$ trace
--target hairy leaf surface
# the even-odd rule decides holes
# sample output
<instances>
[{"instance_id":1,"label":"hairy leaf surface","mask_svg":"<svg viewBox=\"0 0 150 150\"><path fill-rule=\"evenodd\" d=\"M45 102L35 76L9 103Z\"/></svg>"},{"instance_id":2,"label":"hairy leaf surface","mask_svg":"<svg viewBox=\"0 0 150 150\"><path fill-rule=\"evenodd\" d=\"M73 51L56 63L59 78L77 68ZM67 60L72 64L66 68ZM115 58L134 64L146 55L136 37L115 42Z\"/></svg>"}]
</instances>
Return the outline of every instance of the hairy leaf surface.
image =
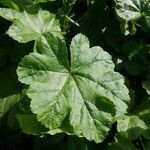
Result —
<instances>
[{"instance_id":1,"label":"hairy leaf surface","mask_svg":"<svg viewBox=\"0 0 150 150\"><path fill-rule=\"evenodd\" d=\"M114 71L114 65L109 54L105 52L99 46L90 48L88 39L83 34L79 34L73 38L70 47L71 63L68 59L68 51L65 45L65 43L50 34L45 34L37 43L35 53L31 53L23 58L17 70L20 82L30 85L27 95L31 98L31 110L36 114L39 121L51 130L53 130L61 127L64 121L69 123L73 127L74 135L86 137L89 140L94 140L97 142L101 142L107 135L113 121L113 116L122 114L126 112L129 99L128 91L124 84L124 79L120 74ZM68 133L68 130L63 129L63 131Z\"/></svg>"},{"instance_id":2,"label":"hairy leaf surface","mask_svg":"<svg viewBox=\"0 0 150 150\"><path fill-rule=\"evenodd\" d=\"M16 11L12 9L0 8L0 16L4 18L13 22L13 24L12 24L7 32L8 35L19 42L24 43L34 40L38 40L41 35L47 32L49 32L55 36L58 36L59 38L63 38L62 37L61 31L59 23L55 18L55 15L50 13L47 11L39 10L38 14L32 15L29 14L25 11L21 13Z\"/></svg>"}]
</instances>

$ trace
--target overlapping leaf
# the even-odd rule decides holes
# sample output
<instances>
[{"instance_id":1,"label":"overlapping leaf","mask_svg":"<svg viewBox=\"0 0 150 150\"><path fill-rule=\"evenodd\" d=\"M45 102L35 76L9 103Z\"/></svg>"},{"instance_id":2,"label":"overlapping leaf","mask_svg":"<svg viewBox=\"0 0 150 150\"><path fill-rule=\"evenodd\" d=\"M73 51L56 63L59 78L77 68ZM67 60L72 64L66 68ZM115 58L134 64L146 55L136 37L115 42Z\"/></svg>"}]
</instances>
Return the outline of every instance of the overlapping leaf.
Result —
<instances>
[{"instance_id":1,"label":"overlapping leaf","mask_svg":"<svg viewBox=\"0 0 150 150\"><path fill-rule=\"evenodd\" d=\"M24 57L17 70L20 82L30 85L27 95L31 98L31 108L33 113L37 114L37 119L50 129L50 131L61 127L64 121L68 117L67 121L73 128L74 134L85 137L89 140L94 140L97 142L101 142L106 136L113 121L113 116L121 114L126 112L127 106L129 99L128 91L124 84L124 81L122 76L114 71L114 65L109 54L105 52L99 47L94 47L90 48L88 39L81 34L78 35L73 38L70 48L71 57L71 61L69 64L67 50L65 43L49 34L47 34L37 42L36 52Z\"/></svg>"},{"instance_id":2,"label":"overlapping leaf","mask_svg":"<svg viewBox=\"0 0 150 150\"><path fill-rule=\"evenodd\" d=\"M1 8L0 9L0 16L8 20L13 21L13 24L12 24L7 32L8 35L19 42L24 43L34 40L38 40L41 35L47 32L49 32L55 36L58 36L59 38L63 38L62 37L61 31L59 23L56 19L54 14L52 14L47 11L39 10L39 12L35 15L31 15L29 14L25 11L21 13L11 9Z\"/></svg>"},{"instance_id":3,"label":"overlapping leaf","mask_svg":"<svg viewBox=\"0 0 150 150\"><path fill-rule=\"evenodd\" d=\"M118 132L127 132L129 137L132 139L132 140L137 138L142 135L143 132L147 130L147 125L143 122L145 121L141 120L138 116L124 116L119 119L117 121L118 124L117 127Z\"/></svg>"}]
</instances>

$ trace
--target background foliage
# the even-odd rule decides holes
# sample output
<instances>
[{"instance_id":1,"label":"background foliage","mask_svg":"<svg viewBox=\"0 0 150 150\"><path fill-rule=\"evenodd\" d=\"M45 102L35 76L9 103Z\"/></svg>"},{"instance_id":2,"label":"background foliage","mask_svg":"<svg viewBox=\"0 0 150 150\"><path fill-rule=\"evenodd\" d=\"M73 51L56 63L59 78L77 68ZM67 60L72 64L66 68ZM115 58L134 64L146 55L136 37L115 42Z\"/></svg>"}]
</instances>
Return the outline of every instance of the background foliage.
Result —
<instances>
[{"instance_id":1,"label":"background foliage","mask_svg":"<svg viewBox=\"0 0 150 150\"><path fill-rule=\"evenodd\" d=\"M90 150L103 149L114 150L118 149L129 150L150 150L150 71L150 19L150 0L1 0L0 3L0 76L0 150L22 150L26 149L41 150L59 150ZM127 103L128 109L124 114L118 115L114 115L114 104L106 99L104 111L108 111L113 116L113 122L110 118L111 125L105 122L110 128L104 139L88 137L87 135L81 138L80 136L72 132L70 125L66 122L61 127L61 131L68 131L69 135L65 133L52 134L60 131L60 128L56 131L50 131L37 120L37 115L41 115L41 112L33 111L32 100L32 92L28 94L28 89L37 90L35 83L36 79L43 80L37 75L34 80L30 78L30 71L22 74L26 77L26 82L21 78L22 70L16 72L18 65L21 67L26 65L38 69L42 66L32 60L28 60L31 54L43 54L46 47L56 50L60 48L61 54L57 53L62 64L67 64L61 57L63 52L63 59L67 60L69 56L65 53L70 53L69 48L73 37L79 33L83 33L89 39L90 47L99 46L103 49L100 56L107 57L109 62L108 68L115 63L113 70L111 67L111 76L105 78L115 79L114 74L117 76L117 81L110 86L114 87L113 93L118 92L118 95L131 100ZM55 46L47 45L44 48L44 42L38 40L45 34L50 31L49 40ZM75 51L79 48L87 50L87 47L76 37L73 49ZM97 73L101 74L101 70L94 70L92 75L89 68L88 72L91 76ZM123 103L121 109L126 109L126 104ZM124 77L126 88L122 82ZM118 87L123 90L119 93ZM55 64L59 63L54 59ZM85 37L81 37L87 42ZM112 61L109 59L111 54ZM86 134L90 132L87 129ZM51 58L48 63L54 58ZM58 121L56 116L55 121ZM121 77L121 84L119 81ZM127 94L129 90L129 96ZM51 66L46 67L51 68ZM97 142L96 144L93 140Z\"/></svg>"}]
</instances>

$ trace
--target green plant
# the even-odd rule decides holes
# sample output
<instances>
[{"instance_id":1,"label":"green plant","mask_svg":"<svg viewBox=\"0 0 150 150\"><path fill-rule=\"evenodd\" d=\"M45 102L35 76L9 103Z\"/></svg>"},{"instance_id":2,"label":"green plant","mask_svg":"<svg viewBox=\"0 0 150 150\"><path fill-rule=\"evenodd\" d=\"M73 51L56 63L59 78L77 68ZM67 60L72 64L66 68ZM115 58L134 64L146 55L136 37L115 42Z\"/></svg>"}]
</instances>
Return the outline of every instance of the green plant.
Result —
<instances>
[{"instance_id":1,"label":"green plant","mask_svg":"<svg viewBox=\"0 0 150 150\"><path fill-rule=\"evenodd\" d=\"M0 63L0 133L0 149L22 149L45 150L49 149L72 150L80 149L85 150L100 149L149 150L150 144L150 104L149 100L150 90L149 76L150 60L150 45L149 41L150 25L150 0L116 0L112 1L104 0L33 0L0 0L0 8Z\"/></svg>"}]
</instances>

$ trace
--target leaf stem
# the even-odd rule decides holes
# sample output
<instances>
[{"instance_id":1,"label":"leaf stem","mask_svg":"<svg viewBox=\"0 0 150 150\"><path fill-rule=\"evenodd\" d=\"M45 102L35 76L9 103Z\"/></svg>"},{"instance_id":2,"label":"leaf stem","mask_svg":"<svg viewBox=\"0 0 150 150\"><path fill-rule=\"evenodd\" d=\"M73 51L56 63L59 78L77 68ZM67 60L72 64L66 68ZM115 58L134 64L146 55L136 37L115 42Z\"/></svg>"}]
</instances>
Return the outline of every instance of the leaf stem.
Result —
<instances>
[{"instance_id":1,"label":"leaf stem","mask_svg":"<svg viewBox=\"0 0 150 150\"><path fill-rule=\"evenodd\" d=\"M66 16L66 17L68 20L69 21L76 25L77 27L81 26L67 15Z\"/></svg>"}]
</instances>

